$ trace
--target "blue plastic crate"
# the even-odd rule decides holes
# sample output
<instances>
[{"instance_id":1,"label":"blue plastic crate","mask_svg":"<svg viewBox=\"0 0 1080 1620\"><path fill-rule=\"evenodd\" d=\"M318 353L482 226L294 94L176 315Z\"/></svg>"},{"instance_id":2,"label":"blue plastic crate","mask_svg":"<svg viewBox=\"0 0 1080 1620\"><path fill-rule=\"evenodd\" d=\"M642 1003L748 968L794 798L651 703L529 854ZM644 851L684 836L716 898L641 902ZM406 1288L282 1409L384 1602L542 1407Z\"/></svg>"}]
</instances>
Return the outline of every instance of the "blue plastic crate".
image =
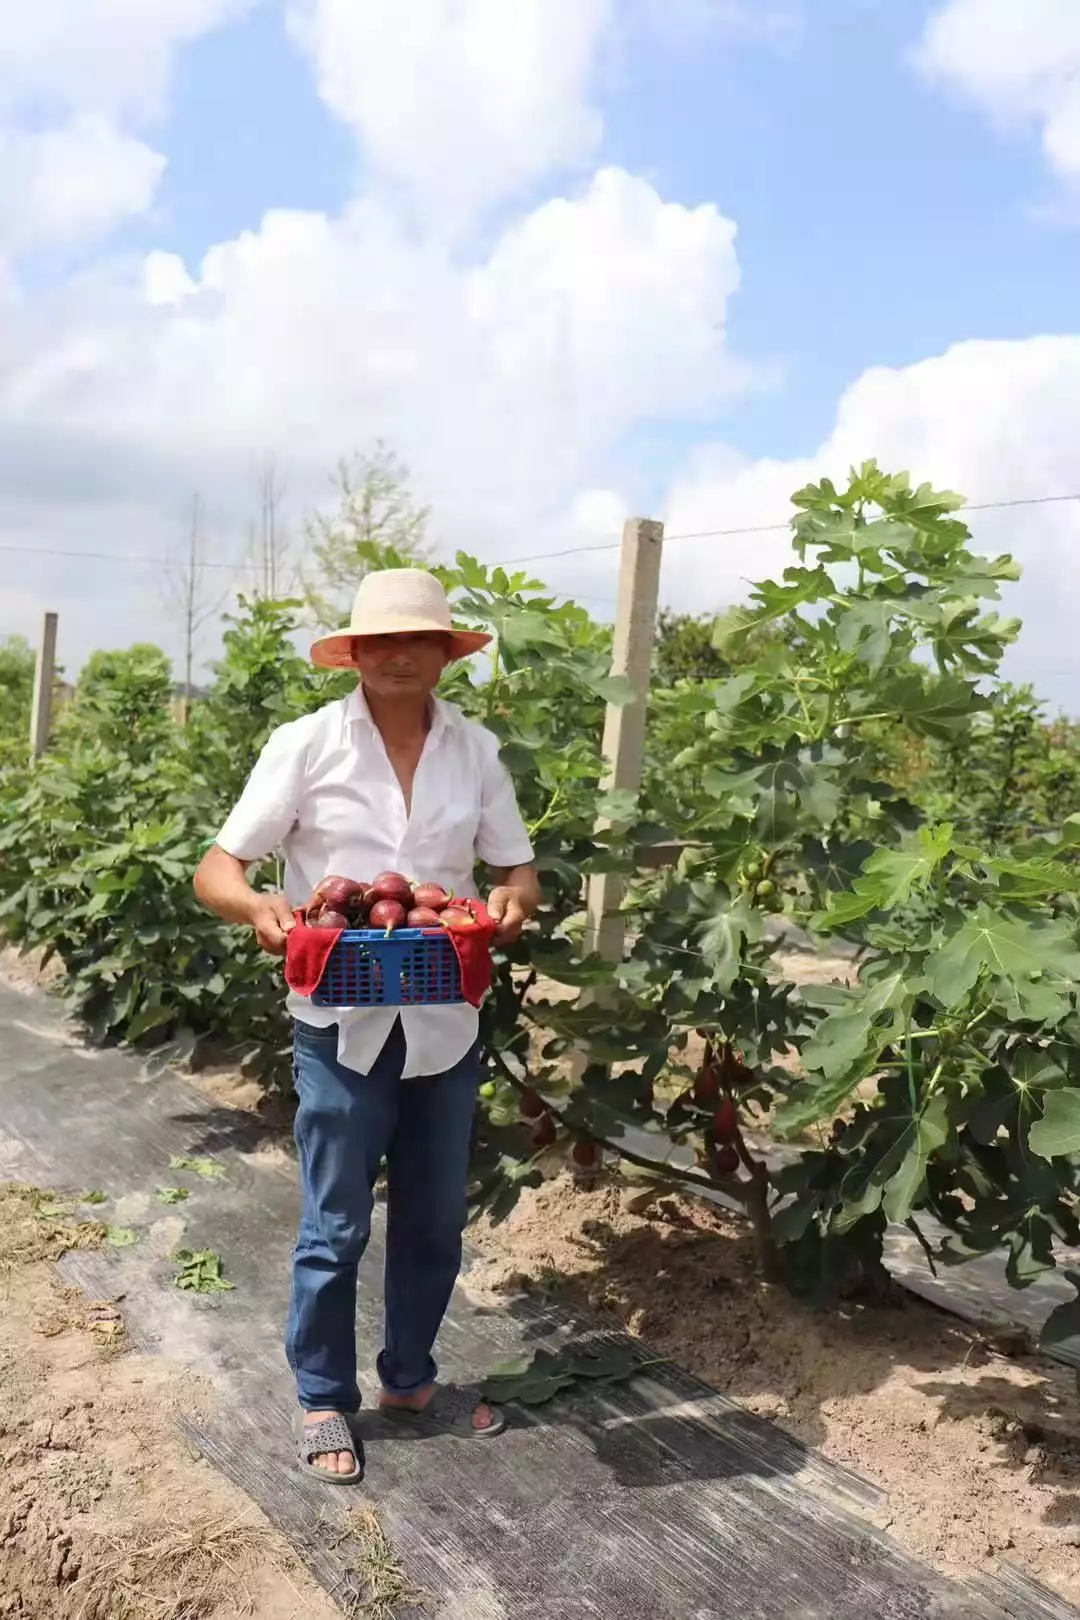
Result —
<instances>
[{"instance_id":1,"label":"blue plastic crate","mask_svg":"<svg viewBox=\"0 0 1080 1620\"><path fill-rule=\"evenodd\" d=\"M443 929L401 929L387 937L382 930L344 930L330 955L320 983L310 998L314 1004L332 1008L450 1004L463 1002L459 962L449 935Z\"/></svg>"}]
</instances>

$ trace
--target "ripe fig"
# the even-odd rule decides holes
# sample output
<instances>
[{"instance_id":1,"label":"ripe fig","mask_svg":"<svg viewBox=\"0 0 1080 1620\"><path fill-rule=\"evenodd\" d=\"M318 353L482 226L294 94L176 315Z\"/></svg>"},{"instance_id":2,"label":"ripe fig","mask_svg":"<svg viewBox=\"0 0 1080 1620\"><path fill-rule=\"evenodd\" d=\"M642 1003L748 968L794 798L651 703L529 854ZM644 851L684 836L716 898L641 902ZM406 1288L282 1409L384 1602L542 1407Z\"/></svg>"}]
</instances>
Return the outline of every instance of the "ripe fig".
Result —
<instances>
[{"instance_id":1,"label":"ripe fig","mask_svg":"<svg viewBox=\"0 0 1080 1620\"><path fill-rule=\"evenodd\" d=\"M738 1171L740 1163L739 1155L736 1149L729 1145L721 1145L715 1150L714 1159L714 1165L717 1173L723 1175L733 1175Z\"/></svg>"},{"instance_id":2,"label":"ripe fig","mask_svg":"<svg viewBox=\"0 0 1080 1620\"><path fill-rule=\"evenodd\" d=\"M578 1138L573 1145L571 1156L574 1164L581 1168L589 1169L595 1168L599 1161L600 1152L596 1143L588 1138Z\"/></svg>"},{"instance_id":3,"label":"ripe fig","mask_svg":"<svg viewBox=\"0 0 1080 1620\"><path fill-rule=\"evenodd\" d=\"M475 920L469 912L459 907L449 907L439 914L439 923L448 928L458 928L475 926Z\"/></svg>"},{"instance_id":4,"label":"ripe fig","mask_svg":"<svg viewBox=\"0 0 1080 1620\"><path fill-rule=\"evenodd\" d=\"M546 1148L552 1146L557 1139L558 1129L555 1120L549 1113L545 1112L537 1121L531 1132L531 1138L534 1145L538 1148Z\"/></svg>"},{"instance_id":5,"label":"ripe fig","mask_svg":"<svg viewBox=\"0 0 1080 1620\"><path fill-rule=\"evenodd\" d=\"M331 875L326 877L316 886L315 893L328 905L342 912L347 912L355 898L363 897L366 885L361 881L341 876Z\"/></svg>"},{"instance_id":6,"label":"ripe fig","mask_svg":"<svg viewBox=\"0 0 1080 1620\"><path fill-rule=\"evenodd\" d=\"M533 1120L541 1118L546 1112L544 1102L537 1092L531 1088L526 1090L521 1094L520 1103L520 1110L523 1118Z\"/></svg>"},{"instance_id":7,"label":"ripe fig","mask_svg":"<svg viewBox=\"0 0 1080 1620\"><path fill-rule=\"evenodd\" d=\"M700 1106L712 1106L718 1101L721 1090L721 1082L720 1073L714 1061L710 1060L702 1064L695 1079L694 1086L694 1100Z\"/></svg>"},{"instance_id":8,"label":"ripe fig","mask_svg":"<svg viewBox=\"0 0 1080 1620\"><path fill-rule=\"evenodd\" d=\"M371 891L376 901L390 901L400 903L407 912L413 902L413 892L411 884L403 875L395 872L384 872L375 878L371 886Z\"/></svg>"},{"instance_id":9,"label":"ripe fig","mask_svg":"<svg viewBox=\"0 0 1080 1620\"><path fill-rule=\"evenodd\" d=\"M725 1097L716 1111L713 1120L713 1131L718 1141L722 1143L731 1143L737 1135L738 1129L738 1117L735 1105L731 1097Z\"/></svg>"},{"instance_id":10,"label":"ripe fig","mask_svg":"<svg viewBox=\"0 0 1080 1620\"><path fill-rule=\"evenodd\" d=\"M388 936L396 929L401 927L405 922L407 914L404 905L394 900L380 900L371 908L370 921L372 928L383 929Z\"/></svg>"},{"instance_id":11,"label":"ripe fig","mask_svg":"<svg viewBox=\"0 0 1080 1620\"><path fill-rule=\"evenodd\" d=\"M413 891L413 903L416 908L429 908L435 911L442 911L451 902L451 897L441 885L436 883L420 883Z\"/></svg>"},{"instance_id":12,"label":"ripe fig","mask_svg":"<svg viewBox=\"0 0 1080 1620\"><path fill-rule=\"evenodd\" d=\"M441 917L438 911L429 906L415 906L408 914L405 925L411 928L427 928L440 926Z\"/></svg>"},{"instance_id":13,"label":"ripe fig","mask_svg":"<svg viewBox=\"0 0 1080 1620\"><path fill-rule=\"evenodd\" d=\"M349 927L349 919L344 913L327 907L319 915L312 926L321 928L332 929L345 929Z\"/></svg>"}]
</instances>

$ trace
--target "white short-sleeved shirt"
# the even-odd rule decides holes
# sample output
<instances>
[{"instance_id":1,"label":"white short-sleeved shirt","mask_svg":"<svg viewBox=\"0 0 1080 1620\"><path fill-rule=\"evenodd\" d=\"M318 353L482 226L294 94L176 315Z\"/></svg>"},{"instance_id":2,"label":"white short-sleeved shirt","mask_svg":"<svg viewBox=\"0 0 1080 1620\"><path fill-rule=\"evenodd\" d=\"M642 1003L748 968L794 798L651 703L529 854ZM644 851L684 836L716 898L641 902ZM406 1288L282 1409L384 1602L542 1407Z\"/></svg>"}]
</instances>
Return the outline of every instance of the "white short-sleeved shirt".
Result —
<instances>
[{"instance_id":1,"label":"white short-sleeved shirt","mask_svg":"<svg viewBox=\"0 0 1080 1620\"><path fill-rule=\"evenodd\" d=\"M285 857L284 889L292 906L303 905L320 879L332 873L370 882L381 871L396 870L415 880L439 882L458 896L475 896L474 867L478 858L499 869L530 863L533 853L508 774L499 757L497 738L448 702L435 699L432 724L415 776L411 814L407 815L401 788L360 688L348 697L278 728L269 738L239 800L215 839L221 849L244 861L262 860L280 847ZM478 1036L478 1011L465 1004L416 1008L326 1009L290 992L287 1006L293 1016L318 1027L339 1023L338 1060L358 1072L369 1072L400 1014L407 1044L406 1077L445 1072L463 1057Z\"/></svg>"}]
</instances>

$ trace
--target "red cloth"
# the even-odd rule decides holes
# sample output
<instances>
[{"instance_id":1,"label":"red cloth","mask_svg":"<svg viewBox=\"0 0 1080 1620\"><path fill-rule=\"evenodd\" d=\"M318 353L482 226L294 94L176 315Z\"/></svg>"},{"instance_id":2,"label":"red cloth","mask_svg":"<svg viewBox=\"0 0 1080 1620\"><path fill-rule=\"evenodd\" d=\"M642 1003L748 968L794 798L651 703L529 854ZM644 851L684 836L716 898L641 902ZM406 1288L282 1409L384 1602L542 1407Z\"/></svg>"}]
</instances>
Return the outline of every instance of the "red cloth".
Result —
<instances>
[{"instance_id":1,"label":"red cloth","mask_svg":"<svg viewBox=\"0 0 1080 1620\"><path fill-rule=\"evenodd\" d=\"M296 927L288 934L285 964L285 979L290 989L299 995L310 996L320 983L330 954L345 930L313 927L305 924L302 910L294 912Z\"/></svg>"},{"instance_id":2,"label":"red cloth","mask_svg":"<svg viewBox=\"0 0 1080 1620\"><path fill-rule=\"evenodd\" d=\"M492 983L491 945L497 926L492 920L485 905L479 901L456 902L459 908L467 906L474 920L471 924L462 924L445 928L458 959L464 1000L478 1009ZM302 913L298 910L295 914L297 925L288 935L284 977L291 990L301 995L310 996L320 983L331 953L344 930L311 927L304 922Z\"/></svg>"},{"instance_id":3,"label":"red cloth","mask_svg":"<svg viewBox=\"0 0 1080 1620\"><path fill-rule=\"evenodd\" d=\"M475 920L471 926L462 924L446 928L458 958L464 1000L476 1008L480 1006L492 982L493 968L491 957L491 945L497 926L490 916L485 905L478 900L458 903L467 907Z\"/></svg>"}]
</instances>

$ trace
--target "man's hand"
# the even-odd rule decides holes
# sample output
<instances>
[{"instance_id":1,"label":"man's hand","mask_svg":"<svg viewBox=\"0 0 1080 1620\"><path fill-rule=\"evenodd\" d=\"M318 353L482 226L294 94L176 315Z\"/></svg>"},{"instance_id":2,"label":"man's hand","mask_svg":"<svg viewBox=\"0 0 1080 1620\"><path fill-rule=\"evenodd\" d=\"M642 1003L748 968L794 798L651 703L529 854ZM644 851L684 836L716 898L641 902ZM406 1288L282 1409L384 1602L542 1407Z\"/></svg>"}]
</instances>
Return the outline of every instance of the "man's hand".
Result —
<instances>
[{"instance_id":1,"label":"man's hand","mask_svg":"<svg viewBox=\"0 0 1080 1620\"><path fill-rule=\"evenodd\" d=\"M253 896L250 915L250 922L261 948L268 953L277 956L285 956L288 935L296 926L295 917L284 895L280 893L260 893Z\"/></svg>"},{"instance_id":2,"label":"man's hand","mask_svg":"<svg viewBox=\"0 0 1080 1620\"><path fill-rule=\"evenodd\" d=\"M486 906L492 921L498 924L493 942L500 947L512 944L520 937L528 915L518 891L514 887L504 886L493 889Z\"/></svg>"},{"instance_id":3,"label":"man's hand","mask_svg":"<svg viewBox=\"0 0 1080 1620\"><path fill-rule=\"evenodd\" d=\"M283 894L253 891L246 879L246 871L249 864L214 844L205 854L194 876L194 889L201 903L227 922L251 927L264 951L279 957L285 955L288 936L296 925L292 910Z\"/></svg>"}]
</instances>

